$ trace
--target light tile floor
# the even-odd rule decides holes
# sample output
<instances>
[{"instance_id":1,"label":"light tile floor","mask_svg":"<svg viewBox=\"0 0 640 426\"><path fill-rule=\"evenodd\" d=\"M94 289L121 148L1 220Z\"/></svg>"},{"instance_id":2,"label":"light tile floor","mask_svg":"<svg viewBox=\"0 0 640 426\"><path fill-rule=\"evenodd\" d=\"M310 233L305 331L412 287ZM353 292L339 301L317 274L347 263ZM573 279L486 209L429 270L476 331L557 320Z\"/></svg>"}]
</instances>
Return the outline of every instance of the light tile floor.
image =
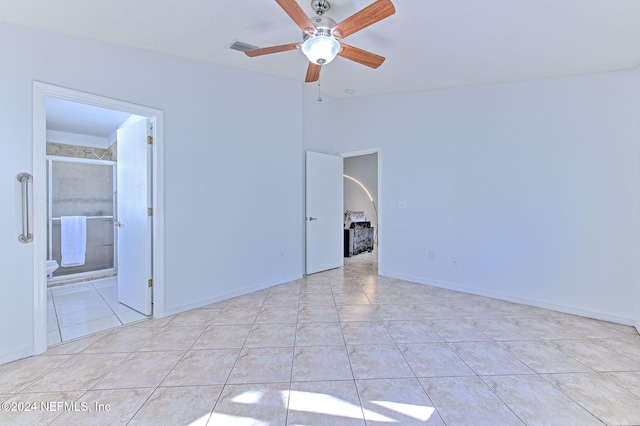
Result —
<instances>
[{"instance_id":1,"label":"light tile floor","mask_svg":"<svg viewBox=\"0 0 640 426\"><path fill-rule=\"evenodd\" d=\"M48 331L48 345L50 346L99 332L146 319L147 317L117 301L117 277L98 280L49 288L47 292Z\"/></svg>"},{"instance_id":2,"label":"light tile floor","mask_svg":"<svg viewBox=\"0 0 640 426\"><path fill-rule=\"evenodd\" d=\"M0 366L0 401L6 401L0 414L0 424L107 425L115 424L184 425L386 424L475 425L640 425L640 338L634 328L378 276L374 256L362 255L346 260L345 267L166 318L141 322L53 347L44 354Z\"/></svg>"}]
</instances>

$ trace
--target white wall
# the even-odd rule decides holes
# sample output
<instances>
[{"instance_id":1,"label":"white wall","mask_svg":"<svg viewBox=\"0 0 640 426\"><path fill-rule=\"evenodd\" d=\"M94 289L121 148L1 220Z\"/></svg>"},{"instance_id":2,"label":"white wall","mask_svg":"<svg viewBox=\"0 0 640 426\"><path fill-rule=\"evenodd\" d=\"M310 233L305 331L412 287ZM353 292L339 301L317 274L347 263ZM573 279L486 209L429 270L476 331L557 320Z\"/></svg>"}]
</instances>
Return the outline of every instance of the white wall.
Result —
<instances>
[{"instance_id":1,"label":"white wall","mask_svg":"<svg viewBox=\"0 0 640 426\"><path fill-rule=\"evenodd\" d=\"M349 99L322 106L307 99L307 121L321 114L336 124L332 132L340 138L339 146L309 133L304 142L308 149L329 148L341 153L381 146L380 217L380 274L543 306L631 324L640 317L638 294L639 225L639 94L636 70L499 85ZM428 249L436 251L436 260L428 261ZM452 257L458 258L458 267L452 267ZM406 209L398 209L400 200L406 203Z\"/></svg>"},{"instance_id":2,"label":"white wall","mask_svg":"<svg viewBox=\"0 0 640 426\"><path fill-rule=\"evenodd\" d=\"M164 111L165 203L165 312L169 314L234 295L297 278L302 274L301 232L303 215L301 205L302 144L301 83L248 72L4 24L0 24L0 56L4 65L0 68L0 126L3 154L0 158L0 191L10 199L0 207L0 248L3 277L0 281L0 323L13 325L0 327L0 362L33 353L33 245L19 243L17 237L20 232L20 191L16 176L21 171L32 172L32 84L35 80L156 108Z\"/></svg>"}]
</instances>

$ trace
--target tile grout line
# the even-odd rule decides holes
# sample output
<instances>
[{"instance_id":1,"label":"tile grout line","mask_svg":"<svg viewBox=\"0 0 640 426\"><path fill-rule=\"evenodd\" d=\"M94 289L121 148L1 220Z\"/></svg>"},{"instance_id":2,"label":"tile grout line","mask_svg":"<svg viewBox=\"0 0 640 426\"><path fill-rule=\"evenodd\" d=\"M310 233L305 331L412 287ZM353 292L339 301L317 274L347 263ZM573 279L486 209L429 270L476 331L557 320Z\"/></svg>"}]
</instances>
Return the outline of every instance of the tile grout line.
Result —
<instances>
[{"instance_id":1,"label":"tile grout line","mask_svg":"<svg viewBox=\"0 0 640 426\"><path fill-rule=\"evenodd\" d=\"M247 335L244 339L241 347L232 366L222 387L220 394L214 404L210 412L208 421L206 422L208 423L214 413L216 408L220 402L221 399L227 386L231 386L235 384L229 383L230 377L240 358L245 348L246 342L255 324L261 310L264 305L264 300L263 300L256 316L251 324ZM216 316L220 315L228 306L228 301L229 300L225 301L225 305L222 309ZM233 325L231 324L224 324L227 325ZM213 325L214 319L211 325Z\"/></svg>"},{"instance_id":2,"label":"tile grout line","mask_svg":"<svg viewBox=\"0 0 640 426\"><path fill-rule=\"evenodd\" d=\"M293 373L295 361L296 351L296 346L298 331L299 309L300 305L301 289L298 289L298 303L296 309L296 317L294 337L293 347L293 351L291 363L291 367L289 379L289 388L287 394L287 401L285 409L285 425L289 424L289 413L291 396L291 392L293 385Z\"/></svg>"},{"instance_id":3,"label":"tile grout line","mask_svg":"<svg viewBox=\"0 0 640 426\"><path fill-rule=\"evenodd\" d=\"M343 322L340 316L337 305L335 299L333 288L331 288L331 293L334 303L338 317L338 322L343 340L345 351L347 355L347 359L349 360L349 364L351 372L353 384L357 395L360 408L362 415L363 422L366 424L366 418L362 402L362 399L360 394L361 392L357 384L357 381L355 373L353 369L353 364L350 353L344 333ZM329 277L329 283L331 286L331 280Z\"/></svg>"},{"instance_id":4,"label":"tile grout line","mask_svg":"<svg viewBox=\"0 0 640 426\"><path fill-rule=\"evenodd\" d=\"M186 356L190 351L201 336L205 333L208 328L210 324L203 328L202 332L196 337L190 346L184 352L180 358L175 364L159 382L158 384L150 394L145 401L136 411L130 418L127 423L131 422L140 411L145 405L149 401L162 385L162 384L167 378L175 369L178 365ZM180 314L176 315L161 328L170 327L170 323L177 318ZM209 416L210 418L215 407L215 403L210 412ZM152 335L147 341L151 340L153 337ZM140 352L136 349L133 353ZM138 347L142 347L143 344ZM166 350L161 352L167 352ZM219 394L218 398L221 396Z\"/></svg>"}]
</instances>

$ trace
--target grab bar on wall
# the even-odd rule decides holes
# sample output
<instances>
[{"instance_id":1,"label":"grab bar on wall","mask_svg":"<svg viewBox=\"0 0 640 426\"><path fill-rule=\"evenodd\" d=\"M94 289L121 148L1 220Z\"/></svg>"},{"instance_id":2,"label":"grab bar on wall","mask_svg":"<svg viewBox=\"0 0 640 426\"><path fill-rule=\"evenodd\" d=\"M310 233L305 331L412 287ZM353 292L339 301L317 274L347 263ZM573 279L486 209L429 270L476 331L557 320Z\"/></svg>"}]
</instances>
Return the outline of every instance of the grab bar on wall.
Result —
<instances>
[{"instance_id":1,"label":"grab bar on wall","mask_svg":"<svg viewBox=\"0 0 640 426\"><path fill-rule=\"evenodd\" d=\"M21 183L22 189L22 234L17 238L20 242L24 243L33 242L33 235L30 231L30 224L29 217L30 219L29 188L29 184L32 182L33 178L30 174L26 173L21 173L17 175L17 180Z\"/></svg>"}]
</instances>

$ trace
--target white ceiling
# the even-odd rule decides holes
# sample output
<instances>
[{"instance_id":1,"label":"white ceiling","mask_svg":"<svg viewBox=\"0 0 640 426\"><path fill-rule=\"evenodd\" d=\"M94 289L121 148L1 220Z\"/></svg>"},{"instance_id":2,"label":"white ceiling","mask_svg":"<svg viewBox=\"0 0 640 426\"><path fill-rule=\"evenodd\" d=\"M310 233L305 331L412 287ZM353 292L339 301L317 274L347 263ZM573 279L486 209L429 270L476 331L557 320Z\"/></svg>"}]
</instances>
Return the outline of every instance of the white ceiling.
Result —
<instances>
[{"instance_id":1,"label":"white ceiling","mask_svg":"<svg viewBox=\"0 0 640 426\"><path fill-rule=\"evenodd\" d=\"M506 82L631 68L640 65L640 0L394 0L396 14L347 38L348 44L385 56L387 61L375 71L340 57L323 68L321 78L323 95L342 97ZM0 0L0 20L198 60L207 61L303 81L306 70L306 60L300 51L291 51L253 58L228 48L236 40L262 47L301 41L301 32L274 0L101 0ZM373 0L331 0L332 7L327 15L339 22L369 4ZM301 7L311 16L310 0L297 0ZM354 95L345 94L347 89L356 90Z\"/></svg>"},{"instance_id":2,"label":"white ceiling","mask_svg":"<svg viewBox=\"0 0 640 426\"><path fill-rule=\"evenodd\" d=\"M46 100L46 126L47 130L93 136L99 138L110 138L117 129L126 121L130 118L131 114L124 112L112 110L56 98L48 97Z\"/></svg>"}]
</instances>

